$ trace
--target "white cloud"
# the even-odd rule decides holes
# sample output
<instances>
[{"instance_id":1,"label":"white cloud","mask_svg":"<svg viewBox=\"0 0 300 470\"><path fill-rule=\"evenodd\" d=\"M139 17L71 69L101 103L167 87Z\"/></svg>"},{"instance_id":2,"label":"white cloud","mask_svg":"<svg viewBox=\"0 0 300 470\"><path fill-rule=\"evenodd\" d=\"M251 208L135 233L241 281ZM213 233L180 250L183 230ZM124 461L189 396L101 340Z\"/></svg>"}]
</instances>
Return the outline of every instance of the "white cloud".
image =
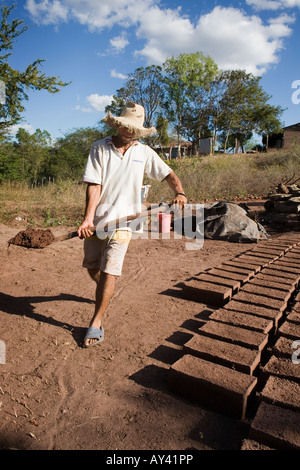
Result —
<instances>
[{"instance_id":1,"label":"white cloud","mask_svg":"<svg viewBox=\"0 0 300 470\"><path fill-rule=\"evenodd\" d=\"M271 65L278 61L278 53L283 47L283 38L291 34L291 30L288 25L292 20L286 14L264 25L259 16L248 16L240 10L233 8L216 7L209 14L201 16L197 24L194 27L188 19L179 17L179 12L160 11L160 10L152 11L152 20L148 24L144 20L139 29L139 37L144 37L147 41L146 46L136 54L144 56L148 59L148 63L160 63L169 57L180 53L201 51L206 55L210 55L222 69L233 69L240 68L254 74L261 74ZM159 25L163 19L167 26L161 29Z\"/></svg>"},{"instance_id":2,"label":"white cloud","mask_svg":"<svg viewBox=\"0 0 300 470\"><path fill-rule=\"evenodd\" d=\"M110 43L113 48L115 52L119 52L123 50L129 43L129 42L126 37L126 33L122 33L122 34L111 39L110 38Z\"/></svg>"},{"instance_id":3,"label":"white cloud","mask_svg":"<svg viewBox=\"0 0 300 470\"><path fill-rule=\"evenodd\" d=\"M300 0L246 0L246 3L251 6L252 6L258 10L278 10L280 9L300 7Z\"/></svg>"},{"instance_id":4,"label":"white cloud","mask_svg":"<svg viewBox=\"0 0 300 470\"><path fill-rule=\"evenodd\" d=\"M104 112L107 105L110 105L113 99L113 96L104 95L100 95L96 93L90 95L86 98L90 105L93 109L99 112Z\"/></svg>"},{"instance_id":5,"label":"white cloud","mask_svg":"<svg viewBox=\"0 0 300 470\"><path fill-rule=\"evenodd\" d=\"M90 106L88 107L83 106L79 104L76 105L73 109L76 111L80 111L85 113L89 113L97 111L98 112L104 112L107 105L111 104L112 100L113 100L113 96L104 95L100 95L96 93L90 95L86 97L86 101L88 102Z\"/></svg>"},{"instance_id":6,"label":"white cloud","mask_svg":"<svg viewBox=\"0 0 300 470\"><path fill-rule=\"evenodd\" d=\"M127 79L127 75L117 72L115 69L113 69L110 71L110 75L112 78Z\"/></svg>"},{"instance_id":7,"label":"white cloud","mask_svg":"<svg viewBox=\"0 0 300 470\"><path fill-rule=\"evenodd\" d=\"M68 7L63 5L64 2L58 0L54 0L51 2L48 0L43 0L38 3L34 0L27 0L25 7L30 13L34 19L39 23L46 24L55 24L61 21L66 21L68 17Z\"/></svg>"},{"instance_id":8,"label":"white cloud","mask_svg":"<svg viewBox=\"0 0 300 470\"><path fill-rule=\"evenodd\" d=\"M292 18L285 13L264 23L258 15L247 15L243 10L230 7L216 7L209 13L200 17L197 22L192 20L183 14L181 8L173 9L163 7L157 0L75 0L27 0L26 6L35 20L45 23L50 22L75 20L87 26L92 31L100 31L104 28L110 29L113 25L118 25L123 29L135 26L137 38L144 42L144 47L139 50L135 51L135 55L145 60L147 65L161 64L168 58L179 54L201 51L206 55L210 55L221 68L240 68L255 74L260 74L279 61L278 55L284 46L284 39L292 33L290 25ZM300 6L300 0L245 0L248 4L260 9L267 8L274 10L285 7ZM110 43L113 52L122 52L129 43L124 32L110 39Z\"/></svg>"}]
</instances>

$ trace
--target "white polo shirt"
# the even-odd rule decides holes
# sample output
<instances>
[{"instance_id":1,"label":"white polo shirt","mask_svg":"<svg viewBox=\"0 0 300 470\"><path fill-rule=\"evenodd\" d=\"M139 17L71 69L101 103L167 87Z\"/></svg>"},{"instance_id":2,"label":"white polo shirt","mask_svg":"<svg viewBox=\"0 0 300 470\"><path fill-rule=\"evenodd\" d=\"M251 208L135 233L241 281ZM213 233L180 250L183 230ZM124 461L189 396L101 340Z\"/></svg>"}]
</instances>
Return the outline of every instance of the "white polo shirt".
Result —
<instances>
[{"instance_id":1,"label":"white polo shirt","mask_svg":"<svg viewBox=\"0 0 300 470\"><path fill-rule=\"evenodd\" d=\"M141 190L143 182L144 174L153 179L161 182L172 170L158 155L155 151L148 146L135 140L123 156L114 145L111 137L99 140L93 144L89 154L83 179L84 182L89 182L98 184L102 186L101 195L95 216L94 224L101 223L101 225L119 218L129 216L141 212Z\"/></svg>"}]
</instances>

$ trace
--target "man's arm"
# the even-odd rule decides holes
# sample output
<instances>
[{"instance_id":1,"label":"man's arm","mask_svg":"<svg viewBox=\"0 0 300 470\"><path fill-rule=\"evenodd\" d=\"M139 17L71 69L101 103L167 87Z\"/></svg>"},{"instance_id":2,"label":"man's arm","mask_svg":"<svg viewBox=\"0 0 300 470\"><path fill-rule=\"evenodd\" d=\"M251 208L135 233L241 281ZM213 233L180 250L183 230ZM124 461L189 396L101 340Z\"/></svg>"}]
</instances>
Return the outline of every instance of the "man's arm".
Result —
<instances>
[{"instance_id":1,"label":"man's arm","mask_svg":"<svg viewBox=\"0 0 300 470\"><path fill-rule=\"evenodd\" d=\"M183 187L181 182L179 178L174 172L175 171L171 171L168 176L164 179L175 194L175 196L172 202L172 204L178 204L182 206L183 206L187 203L187 199L184 193Z\"/></svg>"},{"instance_id":2,"label":"man's arm","mask_svg":"<svg viewBox=\"0 0 300 470\"><path fill-rule=\"evenodd\" d=\"M94 234L88 227L93 227L94 219L95 212L101 195L102 186L98 184L88 183L86 191L86 206L84 220L80 226L77 231L80 238L87 238Z\"/></svg>"}]
</instances>

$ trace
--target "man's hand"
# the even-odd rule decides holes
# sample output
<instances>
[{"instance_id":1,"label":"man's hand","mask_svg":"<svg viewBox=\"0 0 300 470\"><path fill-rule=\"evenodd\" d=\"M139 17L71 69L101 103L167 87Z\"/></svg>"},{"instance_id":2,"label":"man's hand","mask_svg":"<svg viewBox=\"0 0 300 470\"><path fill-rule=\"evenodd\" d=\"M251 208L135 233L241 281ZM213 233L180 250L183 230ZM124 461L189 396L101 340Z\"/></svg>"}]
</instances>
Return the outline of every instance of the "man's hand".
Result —
<instances>
[{"instance_id":1,"label":"man's hand","mask_svg":"<svg viewBox=\"0 0 300 470\"><path fill-rule=\"evenodd\" d=\"M84 220L83 222L78 229L77 232L79 236L79 238L83 239L84 238L88 238L94 234L94 231L90 229L93 227L93 223L92 222L88 220Z\"/></svg>"},{"instance_id":2,"label":"man's hand","mask_svg":"<svg viewBox=\"0 0 300 470\"><path fill-rule=\"evenodd\" d=\"M177 194L173 200L172 203L172 205L179 205L182 209L187 202L187 197L181 194Z\"/></svg>"}]
</instances>

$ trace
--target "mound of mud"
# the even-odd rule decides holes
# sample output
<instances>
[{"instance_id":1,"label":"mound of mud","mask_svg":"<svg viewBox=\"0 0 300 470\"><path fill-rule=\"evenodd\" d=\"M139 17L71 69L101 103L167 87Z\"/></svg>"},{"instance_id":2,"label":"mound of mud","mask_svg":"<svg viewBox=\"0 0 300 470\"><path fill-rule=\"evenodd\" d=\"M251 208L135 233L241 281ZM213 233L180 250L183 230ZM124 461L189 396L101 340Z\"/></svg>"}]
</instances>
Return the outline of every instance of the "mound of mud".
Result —
<instances>
[{"instance_id":1,"label":"mound of mud","mask_svg":"<svg viewBox=\"0 0 300 470\"><path fill-rule=\"evenodd\" d=\"M55 237L50 229L27 229L19 232L16 236L9 240L8 245L14 244L30 248L43 248L52 243Z\"/></svg>"}]
</instances>

